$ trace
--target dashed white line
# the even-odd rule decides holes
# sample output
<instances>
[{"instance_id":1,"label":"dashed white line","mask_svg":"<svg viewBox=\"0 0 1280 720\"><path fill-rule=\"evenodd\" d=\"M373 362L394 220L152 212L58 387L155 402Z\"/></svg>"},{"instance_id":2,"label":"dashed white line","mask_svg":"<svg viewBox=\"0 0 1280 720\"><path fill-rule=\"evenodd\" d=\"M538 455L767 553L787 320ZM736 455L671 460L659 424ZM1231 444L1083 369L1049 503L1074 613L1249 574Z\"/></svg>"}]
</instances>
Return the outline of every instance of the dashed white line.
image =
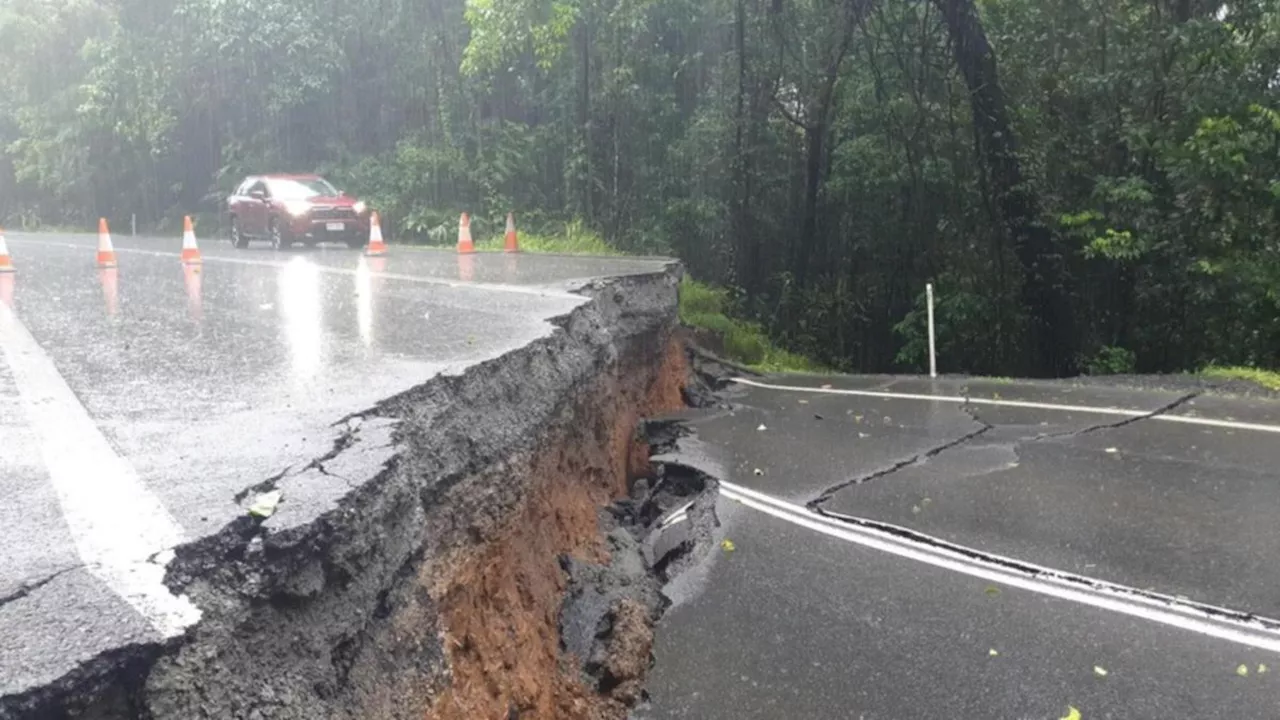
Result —
<instances>
[{"instance_id":1,"label":"dashed white line","mask_svg":"<svg viewBox=\"0 0 1280 720\"><path fill-rule=\"evenodd\" d=\"M765 383L744 378L732 378L733 382L746 386L772 390L819 394L824 394L933 402L995 406L1130 417L1150 416L1152 411L1122 408L1059 404L989 398L863 390L794 386ZM1170 414L1151 415L1151 420L1271 433L1280 433L1280 425L1252 423Z\"/></svg>"},{"instance_id":2,"label":"dashed white line","mask_svg":"<svg viewBox=\"0 0 1280 720\"><path fill-rule=\"evenodd\" d=\"M85 567L136 610L165 638L176 636L200 618L200 611L185 597L174 596L163 583L164 565L147 561L156 552L179 545L184 532L157 497L144 486L131 464L114 450L42 348L7 306L0 302L0 349L12 373L15 385L35 435L39 438L39 448L71 535Z\"/></svg>"},{"instance_id":3,"label":"dashed white line","mask_svg":"<svg viewBox=\"0 0 1280 720\"><path fill-rule=\"evenodd\" d=\"M1210 611L1216 609L1222 613L1244 615L1235 611L1194 603L1178 603L1172 598L1148 597L1113 583L1075 576L1077 580L1096 586L1088 588L1081 583L1021 573L996 562L987 562L953 550L903 538L882 530L840 522L810 510L734 484L720 482L721 493L729 499L792 524L852 543L961 574L1096 608L1114 612L1247 646L1280 653L1280 634L1262 622L1224 617ZM1070 573L1048 571L1066 577Z\"/></svg>"}]
</instances>

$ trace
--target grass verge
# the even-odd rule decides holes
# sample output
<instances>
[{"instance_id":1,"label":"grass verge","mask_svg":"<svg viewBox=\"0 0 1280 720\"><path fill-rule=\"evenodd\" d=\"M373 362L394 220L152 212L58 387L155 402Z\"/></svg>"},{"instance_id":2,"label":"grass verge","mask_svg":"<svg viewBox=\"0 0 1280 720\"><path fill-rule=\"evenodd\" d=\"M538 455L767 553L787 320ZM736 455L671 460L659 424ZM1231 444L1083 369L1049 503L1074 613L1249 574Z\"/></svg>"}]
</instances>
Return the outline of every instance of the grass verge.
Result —
<instances>
[{"instance_id":1,"label":"grass verge","mask_svg":"<svg viewBox=\"0 0 1280 720\"><path fill-rule=\"evenodd\" d=\"M730 301L726 290L695 281L687 277L681 283L679 302L680 319L685 325L712 333L719 338L725 357L761 372L825 372L825 368L808 358L775 346L759 324L732 318L727 313Z\"/></svg>"},{"instance_id":2,"label":"grass verge","mask_svg":"<svg viewBox=\"0 0 1280 720\"><path fill-rule=\"evenodd\" d=\"M1212 378L1250 381L1262 387L1275 391L1280 391L1280 372L1242 366L1208 366L1201 371L1201 375Z\"/></svg>"},{"instance_id":3,"label":"grass verge","mask_svg":"<svg viewBox=\"0 0 1280 720\"><path fill-rule=\"evenodd\" d=\"M519 233L519 247L522 252L557 254L618 256L624 254L606 243L600 235L586 228L579 220L565 224L563 232L547 234ZM504 249L504 235L483 238L476 242L476 249L484 251L495 251Z\"/></svg>"}]
</instances>

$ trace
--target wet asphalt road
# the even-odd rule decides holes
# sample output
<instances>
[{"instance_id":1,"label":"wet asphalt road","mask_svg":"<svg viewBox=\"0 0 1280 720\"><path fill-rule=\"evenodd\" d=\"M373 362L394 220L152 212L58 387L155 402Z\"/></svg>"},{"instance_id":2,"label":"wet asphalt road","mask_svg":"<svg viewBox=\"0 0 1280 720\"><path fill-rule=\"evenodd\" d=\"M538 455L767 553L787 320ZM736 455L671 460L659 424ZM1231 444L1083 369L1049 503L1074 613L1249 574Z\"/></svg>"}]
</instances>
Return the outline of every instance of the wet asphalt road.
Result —
<instances>
[{"instance_id":1,"label":"wet asphalt road","mask_svg":"<svg viewBox=\"0 0 1280 720\"><path fill-rule=\"evenodd\" d=\"M1280 426L1280 401L1054 383L864 378L775 378L767 383L885 392L888 398L743 387L730 391L734 408L692 421L697 433L675 456L723 478L717 537L731 541L668 588L676 603L660 625L650 703L635 718L856 718L895 720L942 718L1063 718L1073 706L1083 718L1280 718L1280 625L1265 620L1280 617L1280 522L1280 434L1245 424ZM1008 401L1111 409L1119 412L1009 406ZM971 396L994 404L929 401L912 395ZM1062 583L1026 566L1058 570L1078 578ZM1178 422L1185 418L1228 421L1238 426Z\"/></svg>"},{"instance_id":2,"label":"wet asphalt road","mask_svg":"<svg viewBox=\"0 0 1280 720\"><path fill-rule=\"evenodd\" d=\"M330 449L340 430L333 423L441 373L454 373L553 332L549 322L582 302L567 290L592 278L662 270L664 262L647 260L456 254L393 248L389 257L369 260L343 247L281 253L255 248L238 252L223 241L203 241L204 267L193 273L177 260L181 240L116 238L119 269L103 272L94 267L95 235L8 235L16 272L0 278L0 447L0 679L0 696L48 682L100 652L179 631L187 610L153 594L167 546L215 532L246 510L235 494L291 467L301 467ZM317 484L288 487L289 498L273 521L301 521L326 508L349 488ZM370 468L377 468L385 458L367 457ZM363 468L343 468L353 478Z\"/></svg>"}]
</instances>

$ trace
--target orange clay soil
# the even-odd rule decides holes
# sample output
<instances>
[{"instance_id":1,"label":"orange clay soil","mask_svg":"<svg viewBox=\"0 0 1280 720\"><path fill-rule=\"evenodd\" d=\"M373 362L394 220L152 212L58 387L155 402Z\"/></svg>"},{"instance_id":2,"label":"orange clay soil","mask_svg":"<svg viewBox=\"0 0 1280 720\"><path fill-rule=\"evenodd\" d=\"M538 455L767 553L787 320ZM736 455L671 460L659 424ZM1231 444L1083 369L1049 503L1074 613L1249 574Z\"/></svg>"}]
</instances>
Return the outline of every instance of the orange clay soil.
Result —
<instances>
[{"instance_id":1,"label":"orange clay soil","mask_svg":"<svg viewBox=\"0 0 1280 720\"><path fill-rule=\"evenodd\" d=\"M648 471L648 447L634 432L641 418L682 407L687 368L682 345L672 337L653 365L624 366L601 375L549 429L528 466L530 491L497 536L454 565L448 576L432 583L439 608L452 681L427 714L428 720L560 720L622 718L640 696L644 675L648 668L653 634L645 608L621 602L607 659L607 671L619 681L607 697L582 682L579 664L560 655L559 613L567 582L558 559L563 554L599 562L606 559L597 517L598 510L627 493L628 480Z\"/></svg>"}]
</instances>

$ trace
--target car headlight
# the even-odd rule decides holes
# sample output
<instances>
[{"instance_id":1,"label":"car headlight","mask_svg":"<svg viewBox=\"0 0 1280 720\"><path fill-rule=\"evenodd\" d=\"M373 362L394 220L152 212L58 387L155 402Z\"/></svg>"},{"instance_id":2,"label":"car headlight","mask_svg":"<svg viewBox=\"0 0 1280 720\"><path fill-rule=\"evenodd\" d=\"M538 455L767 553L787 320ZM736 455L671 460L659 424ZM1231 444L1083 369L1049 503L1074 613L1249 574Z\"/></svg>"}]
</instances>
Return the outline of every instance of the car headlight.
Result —
<instances>
[{"instance_id":1,"label":"car headlight","mask_svg":"<svg viewBox=\"0 0 1280 720\"><path fill-rule=\"evenodd\" d=\"M306 215L310 209L310 204L304 201L286 201L284 204L286 211L291 215L295 217L300 217Z\"/></svg>"},{"instance_id":2,"label":"car headlight","mask_svg":"<svg viewBox=\"0 0 1280 720\"><path fill-rule=\"evenodd\" d=\"M367 210L367 204L362 201L357 201L353 206L353 210L358 214L364 214Z\"/></svg>"}]
</instances>

